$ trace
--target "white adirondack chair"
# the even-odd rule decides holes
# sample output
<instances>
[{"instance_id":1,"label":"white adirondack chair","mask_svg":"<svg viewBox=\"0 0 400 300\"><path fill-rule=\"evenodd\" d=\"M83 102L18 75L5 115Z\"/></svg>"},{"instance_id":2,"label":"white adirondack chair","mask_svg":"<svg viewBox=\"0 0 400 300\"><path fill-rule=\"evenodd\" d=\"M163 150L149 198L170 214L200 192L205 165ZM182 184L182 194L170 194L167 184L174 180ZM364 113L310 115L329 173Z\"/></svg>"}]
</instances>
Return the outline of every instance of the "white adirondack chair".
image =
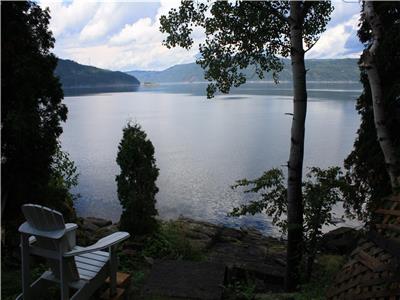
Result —
<instances>
[{"instance_id":1,"label":"white adirondack chair","mask_svg":"<svg viewBox=\"0 0 400 300\"><path fill-rule=\"evenodd\" d=\"M86 247L80 247L76 245L76 233L77 225L70 223L65 224L61 213L39 205L27 204L21 207L26 220L19 228L21 235L22 273L22 280L23 292L16 299L34 300L40 297L47 299L46 294L47 288L52 281L60 284L62 300L71 299L88 299L104 282L106 278L110 275L110 292L112 296L116 291L116 273L117 269L116 244L130 237L128 232L117 232L101 239L93 245ZM29 258L30 254L45 257L50 269L42 274L32 285L29 284L30 278ZM75 291L70 299L69 296L70 289ZM108 248L108 252L100 250Z\"/></svg>"}]
</instances>

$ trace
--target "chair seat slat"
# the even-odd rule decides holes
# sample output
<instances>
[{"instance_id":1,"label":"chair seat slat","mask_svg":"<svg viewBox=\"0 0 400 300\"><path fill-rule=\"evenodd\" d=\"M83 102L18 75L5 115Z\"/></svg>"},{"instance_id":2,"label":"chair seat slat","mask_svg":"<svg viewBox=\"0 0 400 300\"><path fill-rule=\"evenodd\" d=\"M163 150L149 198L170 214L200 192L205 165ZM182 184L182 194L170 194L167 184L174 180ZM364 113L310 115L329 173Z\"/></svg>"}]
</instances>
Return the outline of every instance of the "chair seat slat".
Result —
<instances>
[{"instance_id":1,"label":"chair seat slat","mask_svg":"<svg viewBox=\"0 0 400 300\"><path fill-rule=\"evenodd\" d=\"M93 278L92 277L84 275L85 274L80 274L80 278L84 280L89 281Z\"/></svg>"},{"instance_id":2,"label":"chair seat slat","mask_svg":"<svg viewBox=\"0 0 400 300\"><path fill-rule=\"evenodd\" d=\"M81 278L83 278L85 276L90 278L90 279L96 276L97 274L98 273L87 270L78 268L79 276Z\"/></svg>"},{"instance_id":3,"label":"chair seat slat","mask_svg":"<svg viewBox=\"0 0 400 300\"><path fill-rule=\"evenodd\" d=\"M108 258L103 256L101 256L91 253L84 253L86 254L82 254L81 257L89 258L90 259L95 261L104 262L108 261Z\"/></svg>"},{"instance_id":4,"label":"chair seat slat","mask_svg":"<svg viewBox=\"0 0 400 300\"><path fill-rule=\"evenodd\" d=\"M105 263L100 264L100 263L97 265L87 264L82 262L76 261L76 265L79 271L79 269L87 270L92 272L96 272L96 273L103 267Z\"/></svg>"},{"instance_id":5,"label":"chair seat slat","mask_svg":"<svg viewBox=\"0 0 400 300\"><path fill-rule=\"evenodd\" d=\"M101 262L97 260L92 260L92 259L80 256L76 256L75 259L76 263L83 263L89 265L95 266L99 266L99 264L102 264L106 262Z\"/></svg>"},{"instance_id":6,"label":"chair seat slat","mask_svg":"<svg viewBox=\"0 0 400 300\"><path fill-rule=\"evenodd\" d=\"M109 253L104 251L97 251L93 252L81 254L80 253L79 257L89 258L88 259L104 262L105 262L109 260ZM73 248L78 250L84 248L84 247L77 246Z\"/></svg>"}]
</instances>

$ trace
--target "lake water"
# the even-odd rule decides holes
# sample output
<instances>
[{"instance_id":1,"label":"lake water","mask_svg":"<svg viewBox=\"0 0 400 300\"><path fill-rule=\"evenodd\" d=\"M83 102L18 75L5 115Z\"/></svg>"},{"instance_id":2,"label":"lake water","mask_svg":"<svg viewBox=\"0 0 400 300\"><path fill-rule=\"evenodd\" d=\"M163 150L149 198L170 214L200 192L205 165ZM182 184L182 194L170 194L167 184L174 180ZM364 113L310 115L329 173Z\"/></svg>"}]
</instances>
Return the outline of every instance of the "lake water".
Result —
<instances>
[{"instance_id":1,"label":"lake water","mask_svg":"<svg viewBox=\"0 0 400 300\"><path fill-rule=\"evenodd\" d=\"M79 200L75 203L78 214L82 216L98 216L118 221L121 211L117 196L115 177L120 171L116 163L117 148L122 136L122 129L130 119L140 123L155 147L157 164L160 174L158 181L157 207L161 218L166 219L184 216L232 226L253 226L271 234L276 232L263 214L238 218L227 217L227 213L235 206L253 197L229 188L237 179L258 177L267 169L284 165L288 158L291 117L284 114L292 111L291 85L283 83L277 86L271 83L249 83L227 95L221 95L209 101L204 95L205 84L167 84L149 87L140 87L136 92L110 93L65 97L64 101L70 111L61 139L64 150L69 152L79 171L79 184L73 192L81 194ZM355 101L361 90L359 84L341 83L310 83L309 87L309 100L307 116L304 166L327 167L337 165L342 166L344 158L350 153L359 124L359 118L355 110ZM339 206L336 211L341 212Z\"/></svg>"}]
</instances>

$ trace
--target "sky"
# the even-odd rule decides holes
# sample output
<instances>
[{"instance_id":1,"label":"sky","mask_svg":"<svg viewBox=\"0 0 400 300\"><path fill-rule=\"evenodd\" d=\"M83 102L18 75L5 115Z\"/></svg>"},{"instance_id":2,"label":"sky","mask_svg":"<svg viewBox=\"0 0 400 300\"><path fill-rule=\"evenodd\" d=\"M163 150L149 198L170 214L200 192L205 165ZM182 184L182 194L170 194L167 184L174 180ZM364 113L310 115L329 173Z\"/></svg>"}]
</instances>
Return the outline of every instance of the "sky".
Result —
<instances>
[{"instance_id":1,"label":"sky","mask_svg":"<svg viewBox=\"0 0 400 300\"><path fill-rule=\"evenodd\" d=\"M115 2L111 0L98 2L78 0L63 1L45 0L39 0L39 5L44 8L49 7L51 18L49 26L56 40L54 52L59 58L75 60L79 63L107 69L124 71L135 70L162 70L177 64L194 62L199 51L197 45L204 40L204 33L198 29L193 32L194 46L189 51L178 47L170 50L161 44L165 37L159 30L159 17L167 13L171 8L179 6L180 0L166 0L141 2L132 0ZM306 54L306 58L337 58L358 57L362 50L362 46L356 35L360 8L357 0L351 0L341 1L332 1L335 8L332 14L327 29L321 36L317 44Z\"/></svg>"}]
</instances>

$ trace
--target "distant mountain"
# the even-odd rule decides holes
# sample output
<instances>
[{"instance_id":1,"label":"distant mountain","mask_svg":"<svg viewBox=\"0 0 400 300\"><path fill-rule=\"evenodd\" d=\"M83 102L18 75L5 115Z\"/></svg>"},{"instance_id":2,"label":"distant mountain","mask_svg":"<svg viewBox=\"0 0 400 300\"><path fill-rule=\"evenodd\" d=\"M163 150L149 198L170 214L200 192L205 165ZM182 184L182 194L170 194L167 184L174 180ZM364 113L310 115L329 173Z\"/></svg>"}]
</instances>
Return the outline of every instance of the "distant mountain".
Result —
<instances>
[{"instance_id":1,"label":"distant mountain","mask_svg":"<svg viewBox=\"0 0 400 300\"><path fill-rule=\"evenodd\" d=\"M310 81L326 81L331 82L335 81L354 82L359 82L359 71L357 63L358 59L310 59L306 61L306 68L308 69L307 78ZM184 64L176 65L162 71L145 71L135 70L126 72L127 74L132 75L139 79L142 82L162 83L167 82L192 82L205 81L204 76L204 72L200 66L194 63L190 63L188 64ZM290 60L284 59L284 69L279 75L279 81L292 81ZM255 73L254 68L249 68L243 71L249 81L258 81L260 80ZM269 81L273 78L269 73L265 73L265 77L263 80Z\"/></svg>"},{"instance_id":2,"label":"distant mountain","mask_svg":"<svg viewBox=\"0 0 400 300\"><path fill-rule=\"evenodd\" d=\"M97 90L102 89L105 91L116 91L128 89L135 87L137 88L140 84L139 80L135 76L129 75L123 72L113 71L97 68L92 66L82 65L71 60L58 59L58 64L55 70L55 74L60 78L64 91L71 89L95 89Z\"/></svg>"}]
</instances>

